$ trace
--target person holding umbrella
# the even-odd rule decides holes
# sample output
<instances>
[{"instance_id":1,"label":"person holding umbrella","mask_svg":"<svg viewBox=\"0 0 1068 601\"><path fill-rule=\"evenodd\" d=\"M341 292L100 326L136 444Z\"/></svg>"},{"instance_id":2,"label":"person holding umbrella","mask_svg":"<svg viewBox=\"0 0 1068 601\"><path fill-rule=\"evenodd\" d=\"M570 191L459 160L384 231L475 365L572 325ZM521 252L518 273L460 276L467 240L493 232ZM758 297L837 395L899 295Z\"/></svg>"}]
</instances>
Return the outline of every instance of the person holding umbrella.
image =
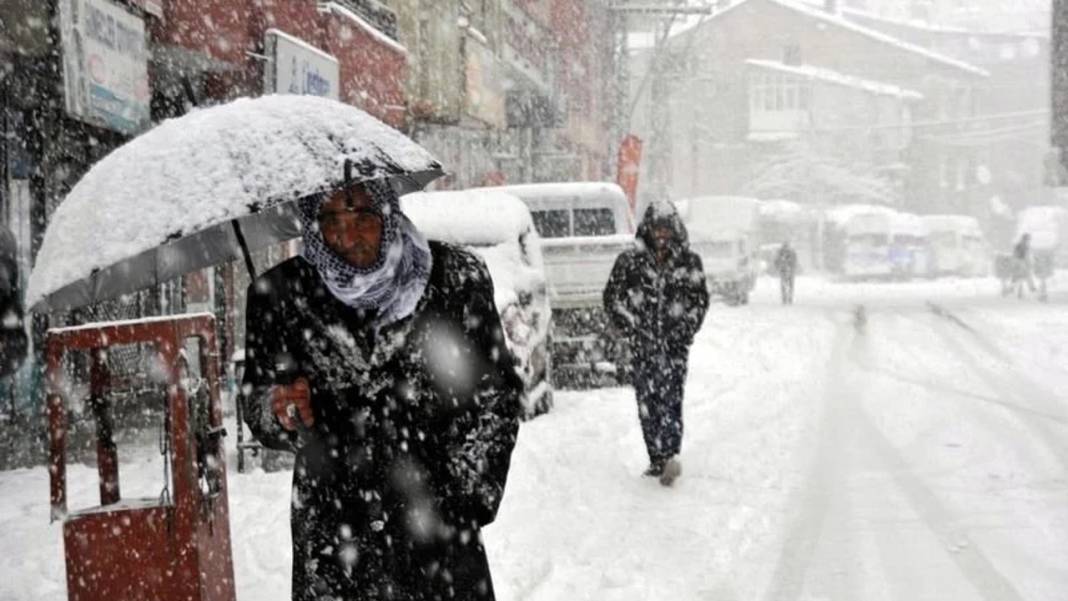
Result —
<instances>
[{"instance_id":1,"label":"person holding umbrella","mask_svg":"<svg viewBox=\"0 0 1068 601\"><path fill-rule=\"evenodd\" d=\"M199 269L243 258L252 279L247 302L246 367L240 399L248 426L265 446L296 453L291 518L293 549L292 599L319 599L491 600L495 596L479 528L493 521L503 493L517 431L522 384L506 345L487 267L475 256L454 246L427 241L399 210L398 191L416 191L443 174L440 162L405 135L350 105L313 96L271 95L200 109L164 122L99 160L62 201L49 223L28 288L26 304L39 313L63 312L154 286ZM257 277L252 252L300 237L304 252ZM229 557L212 558L227 566Z\"/></svg>"},{"instance_id":2,"label":"person holding umbrella","mask_svg":"<svg viewBox=\"0 0 1068 601\"><path fill-rule=\"evenodd\" d=\"M257 439L268 447L297 453L291 521L293 546L293 599L494 599L493 588L479 530L494 519L503 492L518 427L519 399L523 387L506 346L487 268L475 255L451 245L427 241L400 210L399 199L387 182L366 181L298 201L303 230L303 253L265 273L249 287L244 395L246 422Z\"/></svg>"}]
</instances>

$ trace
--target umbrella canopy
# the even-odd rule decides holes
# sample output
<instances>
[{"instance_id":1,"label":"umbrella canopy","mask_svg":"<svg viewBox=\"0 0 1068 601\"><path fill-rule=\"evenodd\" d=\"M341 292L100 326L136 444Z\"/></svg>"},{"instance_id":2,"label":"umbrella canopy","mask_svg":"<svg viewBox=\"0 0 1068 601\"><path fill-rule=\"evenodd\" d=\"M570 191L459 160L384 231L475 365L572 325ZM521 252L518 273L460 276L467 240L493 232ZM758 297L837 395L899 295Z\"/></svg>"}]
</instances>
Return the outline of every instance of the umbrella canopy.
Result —
<instances>
[{"instance_id":1,"label":"umbrella canopy","mask_svg":"<svg viewBox=\"0 0 1068 601\"><path fill-rule=\"evenodd\" d=\"M439 161L412 140L355 107L315 96L272 95L199 110L163 123L112 152L89 170L57 208L47 229L27 291L27 304L37 311L66 310L121 296L205 267L242 257L242 235L249 251L300 236L294 200L337 187L345 181L347 162L353 182L387 178L400 193L418 190L443 173Z\"/></svg>"}]
</instances>

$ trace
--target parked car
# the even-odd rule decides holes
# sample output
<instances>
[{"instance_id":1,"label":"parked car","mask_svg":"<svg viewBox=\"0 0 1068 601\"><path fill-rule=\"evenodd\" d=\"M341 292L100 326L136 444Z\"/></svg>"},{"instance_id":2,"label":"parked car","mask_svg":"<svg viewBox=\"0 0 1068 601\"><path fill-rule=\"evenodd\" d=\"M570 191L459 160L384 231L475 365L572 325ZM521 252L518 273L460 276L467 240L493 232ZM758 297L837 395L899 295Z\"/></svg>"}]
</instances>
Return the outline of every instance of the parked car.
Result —
<instances>
[{"instance_id":1,"label":"parked car","mask_svg":"<svg viewBox=\"0 0 1068 601\"><path fill-rule=\"evenodd\" d=\"M548 411L553 404L552 367L548 336L551 317L540 240L529 210L521 200L506 192L474 190L412 193L401 198L402 210L429 239L460 245L478 254L486 263L494 284L495 302L501 317L509 348L515 356L525 385L524 412L529 417Z\"/></svg>"},{"instance_id":2,"label":"parked car","mask_svg":"<svg viewBox=\"0 0 1068 601\"><path fill-rule=\"evenodd\" d=\"M621 187L611 183L587 182L582 183L528 184L483 189L513 194L523 200L529 208L541 239L552 312L552 347L554 376L558 385L595 385L609 381L613 383L626 380L626 348L610 331L602 304L603 293L617 256L634 245L634 219Z\"/></svg>"},{"instance_id":3,"label":"parked car","mask_svg":"<svg viewBox=\"0 0 1068 601\"><path fill-rule=\"evenodd\" d=\"M978 220L974 217L962 215L926 215L922 217L929 231L931 257L929 274L936 277L946 276L979 277L989 275L993 258L990 246L986 240Z\"/></svg>"},{"instance_id":4,"label":"parked car","mask_svg":"<svg viewBox=\"0 0 1068 601\"><path fill-rule=\"evenodd\" d=\"M701 196L675 203L689 231L690 246L702 259L710 294L723 298L728 305L747 304L751 293L755 286L759 269L759 261L756 235L759 226L760 210L760 201L751 198L724 196Z\"/></svg>"}]
</instances>

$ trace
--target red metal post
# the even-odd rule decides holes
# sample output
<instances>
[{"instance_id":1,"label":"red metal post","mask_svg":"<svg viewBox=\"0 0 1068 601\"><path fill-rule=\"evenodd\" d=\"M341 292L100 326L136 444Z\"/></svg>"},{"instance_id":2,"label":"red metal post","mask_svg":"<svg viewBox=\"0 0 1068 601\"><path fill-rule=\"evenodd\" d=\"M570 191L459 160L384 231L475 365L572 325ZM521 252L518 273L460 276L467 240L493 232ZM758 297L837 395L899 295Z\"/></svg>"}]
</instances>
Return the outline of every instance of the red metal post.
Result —
<instances>
[{"instance_id":1,"label":"red metal post","mask_svg":"<svg viewBox=\"0 0 1068 601\"><path fill-rule=\"evenodd\" d=\"M213 317L200 315L69 328L49 331L49 425L51 458L53 516L63 518L68 598L79 601L113 601L117 599L152 599L156 601L233 601L235 596L223 449L211 436L220 436L222 411L220 402L215 328ZM162 365L167 366L167 399L171 460L173 497L125 500L122 504L66 511L64 449L66 433L61 368L64 352L94 352L92 395L105 395L107 387L105 357L100 351L112 345L152 344ZM182 342L191 336L201 339L201 360L209 392L209 424L194 423L189 396L180 378ZM218 471L211 475L217 478L209 495L202 491L197 453L214 453L214 461L204 461L205 465L216 464ZM112 478L110 469L101 469L101 482Z\"/></svg>"}]
</instances>

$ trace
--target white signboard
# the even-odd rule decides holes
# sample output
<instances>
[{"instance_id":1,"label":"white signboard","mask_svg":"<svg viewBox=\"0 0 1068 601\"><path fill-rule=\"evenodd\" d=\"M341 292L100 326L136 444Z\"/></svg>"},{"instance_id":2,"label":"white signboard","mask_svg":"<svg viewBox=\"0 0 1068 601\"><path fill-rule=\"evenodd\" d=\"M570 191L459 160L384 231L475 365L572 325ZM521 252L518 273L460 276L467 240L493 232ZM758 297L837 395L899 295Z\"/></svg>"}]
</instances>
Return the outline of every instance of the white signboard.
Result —
<instances>
[{"instance_id":1,"label":"white signboard","mask_svg":"<svg viewBox=\"0 0 1068 601\"><path fill-rule=\"evenodd\" d=\"M66 110L71 116L98 126L129 134L138 133L150 124L150 92L148 80L146 38L143 20L109 0L59 0Z\"/></svg>"},{"instance_id":2,"label":"white signboard","mask_svg":"<svg viewBox=\"0 0 1068 601\"><path fill-rule=\"evenodd\" d=\"M266 33L266 52L269 62L265 69L265 92L270 93L291 94L321 96L338 100L340 84L339 63L336 58L297 38L275 29L269 29Z\"/></svg>"}]
</instances>

